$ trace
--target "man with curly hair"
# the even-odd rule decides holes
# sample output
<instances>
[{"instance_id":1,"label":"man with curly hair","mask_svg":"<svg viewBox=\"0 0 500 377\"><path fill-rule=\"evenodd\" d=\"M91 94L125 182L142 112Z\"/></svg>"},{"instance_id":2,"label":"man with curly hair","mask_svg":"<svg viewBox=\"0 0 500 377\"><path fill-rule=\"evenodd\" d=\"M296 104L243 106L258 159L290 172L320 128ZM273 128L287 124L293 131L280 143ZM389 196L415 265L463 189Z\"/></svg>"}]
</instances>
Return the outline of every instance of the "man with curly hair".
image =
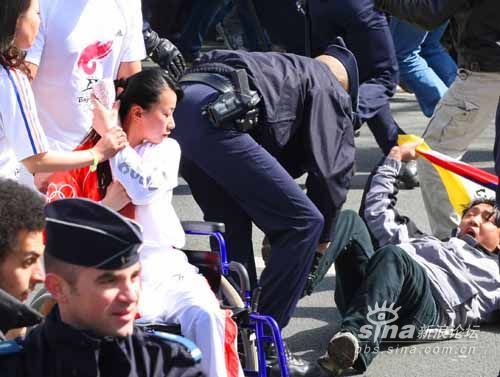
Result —
<instances>
[{"instance_id":1,"label":"man with curly hair","mask_svg":"<svg viewBox=\"0 0 500 377\"><path fill-rule=\"evenodd\" d=\"M44 201L42 197L32 190L12 180L6 179L0 179L0 288L4 290L11 295L22 301L26 300L29 294L36 284L43 282L44 276L41 259L44 248L43 243L43 230L45 223L43 211Z\"/></svg>"},{"instance_id":2,"label":"man with curly hair","mask_svg":"<svg viewBox=\"0 0 500 377\"><path fill-rule=\"evenodd\" d=\"M43 211L44 205L44 199L31 189L12 180L0 178L0 297L3 304L9 308L16 304L16 300L25 301L30 293L37 284L44 281L44 274L41 262L41 257L44 251L43 238L43 231L45 224L45 219ZM4 311L1 306L0 334L14 328L13 323L20 323L18 317L14 318Z\"/></svg>"}]
</instances>

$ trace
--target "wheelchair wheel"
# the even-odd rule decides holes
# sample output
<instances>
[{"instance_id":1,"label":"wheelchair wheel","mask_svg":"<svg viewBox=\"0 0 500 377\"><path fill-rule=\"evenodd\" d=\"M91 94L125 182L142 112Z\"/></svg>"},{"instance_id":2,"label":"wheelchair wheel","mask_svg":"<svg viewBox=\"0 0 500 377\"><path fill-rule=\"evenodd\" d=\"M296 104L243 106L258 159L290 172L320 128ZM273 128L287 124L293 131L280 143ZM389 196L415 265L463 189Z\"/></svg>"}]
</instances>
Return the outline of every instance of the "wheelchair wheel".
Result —
<instances>
[{"instance_id":1,"label":"wheelchair wheel","mask_svg":"<svg viewBox=\"0 0 500 377\"><path fill-rule=\"evenodd\" d=\"M251 329L238 327L238 350L243 369L251 371L258 371L258 363L257 350L255 342L255 334ZM243 301L241 297L235 289L223 275L221 281L220 290L223 297L230 307L236 309L245 309Z\"/></svg>"}]
</instances>

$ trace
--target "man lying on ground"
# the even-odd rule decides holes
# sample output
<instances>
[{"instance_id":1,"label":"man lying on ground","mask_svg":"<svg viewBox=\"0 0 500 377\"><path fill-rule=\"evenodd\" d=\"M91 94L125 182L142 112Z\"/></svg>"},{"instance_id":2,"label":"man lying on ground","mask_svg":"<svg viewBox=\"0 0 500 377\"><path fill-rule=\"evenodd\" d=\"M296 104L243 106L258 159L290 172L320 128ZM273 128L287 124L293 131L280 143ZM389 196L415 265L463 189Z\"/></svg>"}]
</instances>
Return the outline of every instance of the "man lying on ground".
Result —
<instances>
[{"instance_id":1,"label":"man lying on ground","mask_svg":"<svg viewBox=\"0 0 500 377\"><path fill-rule=\"evenodd\" d=\"M415 144L392 148L391 152L370 178L364 197L361 211L372 237L371 241L366 226L357 215L344 213L338 225L343 227L342 233L344 241L332 255L337 270L337 281L335 299L342 318L339 332L329 341L327 354L318 361L327 370L334 372L352 367L359 371L365 371L379 350L380 343L386 339L416 339L426 328L433 327L453 329L470 327L480 322L492 319L494 312L500 310L500 281L498 256L500 243L500 218L493 199L481 198L475 200L465 209L459 226L449 239L442 241L419 230L411 220L400 215L395 208L398 189L395 181L403 160L416 159Z\"/></svg>"}]
</instances>

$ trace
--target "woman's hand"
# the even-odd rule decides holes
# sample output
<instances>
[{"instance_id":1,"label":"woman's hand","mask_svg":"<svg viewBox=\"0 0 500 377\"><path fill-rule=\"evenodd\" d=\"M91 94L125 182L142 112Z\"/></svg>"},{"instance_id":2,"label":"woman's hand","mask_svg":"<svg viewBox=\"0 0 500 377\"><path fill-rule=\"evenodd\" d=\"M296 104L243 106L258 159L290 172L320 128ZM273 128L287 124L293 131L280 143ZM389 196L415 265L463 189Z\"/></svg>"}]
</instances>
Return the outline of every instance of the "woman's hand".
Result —
<instances>
[{"instance_id":1,"label":"woman's hand","mask_svg":"<svg viewBox=\"0 0 500 377\"><path fill-rule=\"evenodd\" d=\"M127 136L121 128L116 127L103 134L101 138L97 143L92 149L97 157L99 162L105 161L114 156L118 152L123 149L128 145Z\"/></svg>"},{"instance_id":2,"label":"woman's hand","mask_svg":"<svg viewBox=\"0 0 500 377\"><path fill-rule=\"evenodd\" d=\"M128 204L132 202L126 191L121 183L117 181L113 181L107 188L106 194L102 200L101 203L114 210L118 211L125 207Z\"/></svg>"},{"instance_id":3,"label":"woman's hand","mask_svg":"<svg viewBox=\"0 0 500 377\"><path fill-rule=\"evenodd\" d=\"M93 116L92 125L94 129L101 137L107 133L110 130L114 128L121 128L118 115L118 111L120 106L119 100L115 102L110 110L105 107L93 93L91 99L92 110Z\"/></svg>"}]
</instances>

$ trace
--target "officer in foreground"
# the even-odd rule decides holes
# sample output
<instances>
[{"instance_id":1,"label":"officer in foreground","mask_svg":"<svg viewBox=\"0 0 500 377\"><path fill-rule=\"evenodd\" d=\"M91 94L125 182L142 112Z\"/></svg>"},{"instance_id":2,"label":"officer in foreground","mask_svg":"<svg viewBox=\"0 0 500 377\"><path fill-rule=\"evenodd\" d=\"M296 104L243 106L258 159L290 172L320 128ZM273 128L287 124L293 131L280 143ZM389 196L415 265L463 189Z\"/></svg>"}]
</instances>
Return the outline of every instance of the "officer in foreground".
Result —
<instances>
[{"instance_id":1,"label":"officer in foreground","mask_svg":"<svg viewBox=\"0 0 500 377\"><path fill-rule=\"evenodd\" d=\"M355 58L339 39L338 45L331 45L317 60L290 54L215 50L205 55L179 80L185 94L183 102L177 106L175 117L178 126L172 134L182 148L181 174L187 181L195 199L203 211L205 220L225 223L229 257L245 265L255 288L257 282L251 235L253 222L269 237L272 254L259 282L262 288L258 309L260 313L273 316L281 329L287 325L302 293L317 250L326 251L333 236L332 231L336 216L346 198L354 163L353 110L357 101L358 75ZM292 376L318 376L313 366L289 353L288 364ZM307 173L307 195L293 179Z\"/></svg>"},{"instance_id":2,"label":"officer in foreground","mask_svg":"<svg viewBox=\"0 0 500 377\"><path fill-rule=\"evenodd\" d=\"M149 377L172 376L203 376L197 365L200 359L200 352L193 344L180 337L176 342L164 340L161 334L149 334L135 327L133 322L137 315L137 306L140 290L140 277L139 250L142 240L141 232L138 226L115 212L92 201L81 199L62 199L46 206L46 251L45 255L46 287L57 303L43 323L31 330L24 340L17 342L18 347L7 354L0 354L0 368L3 376L107 376L140 376Z\"/></svg>"}]
</instances>

